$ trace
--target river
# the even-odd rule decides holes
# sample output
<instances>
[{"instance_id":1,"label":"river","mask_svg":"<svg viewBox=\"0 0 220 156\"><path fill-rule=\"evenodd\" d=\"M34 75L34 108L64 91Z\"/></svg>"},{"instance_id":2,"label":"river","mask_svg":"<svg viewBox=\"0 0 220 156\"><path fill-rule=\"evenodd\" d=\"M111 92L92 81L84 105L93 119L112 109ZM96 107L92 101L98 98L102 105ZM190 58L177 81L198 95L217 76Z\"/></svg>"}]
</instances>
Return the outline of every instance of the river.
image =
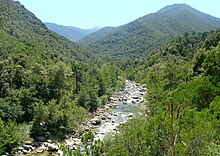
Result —
<instances>
[{"instance_id":1,"label":"river","mask_svg":"<svg viewBox=\"0 0 220 156\"><path fill-rule=\"evenodd\" d=\"M144 112L145 108L143 104L144 104L144 97L146 90L145 86L131 81L126 80L126 86L124 90L118 92L110 98L110 102L109 103L105 105L104 109L102 108L98 110L97 116L93 119L91 120L97 119L101 120L100 125L96 126L94 129L96 139L100 139L102 140L107 133L115 133L117 130L117 126L128 121L130 119L134 117L136 117L144 115Z\"/></svg>"},{"instance_id":2,"label":"river","mask_svg":"<svg viewBox=\"0 0 220 156\"><path fill-rule=\"evenodd\" d=\"M109 98L110 100L102 107L97 109L92 119L89 119L85 122L81 123L81 131L87 131L92 128L95 134L95 139L99 139L103 140L104 137L109 133L114 134L117 130L117 126L121 124L126 123L129 119L140 116L145 115L144 111L146 110L144 103L145 102L144 98L146 91L146 87L132 81L126 80L125 88L117 92ZM38 155L41 153L49 151L53 151L58 155L62 155L62 151L59 148L59 142L48 141L43 143L39 147L35 149L29 143L24 145L25 151L28 147L28 151L35 150L29 154ZM80 133L78 132L73 135L71 135L64 141L65 145L69 147L70 149L74 150L78 148L82 148L83 146L80 139Z\"/></svg>"}]
</instances>

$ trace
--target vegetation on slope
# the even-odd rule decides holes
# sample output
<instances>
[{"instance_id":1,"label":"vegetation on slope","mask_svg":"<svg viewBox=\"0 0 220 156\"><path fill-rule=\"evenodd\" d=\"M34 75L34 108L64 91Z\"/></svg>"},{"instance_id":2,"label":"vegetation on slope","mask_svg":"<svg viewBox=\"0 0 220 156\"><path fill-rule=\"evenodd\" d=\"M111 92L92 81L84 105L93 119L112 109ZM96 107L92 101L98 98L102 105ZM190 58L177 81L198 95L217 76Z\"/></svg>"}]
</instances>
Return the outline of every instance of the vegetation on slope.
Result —
<instances>
[{"instance_id":1,"label":"vegetation on slope","mask_svg":"<svg viewBox=\"0 0 220 156\"><path fill-rule=\"evenodd\" d=\"M106 154L111 155L214 155L219 154L220 146L219 140L220 70L219 62L220 58L220 30L202 33L188 33L171 41L162 47L160 45L165 42L170 37L186 31L176 32L178 20L176 15L183 16L181 9L189 11L182 18L191 16L190 12L194 13L193 19L201 26L194 25L192 19L188 23L182 23L182 28L190 27L190 31L199 31L216 27L218 19L200 13L186 6L174 6L162 9L158 13L146 16L126 25L115 29L109 40L101 33L105 39L100 44L95 42L92 51L101 50L116 56L129 52L133 53L147 51L156 47L161 48L156 52L151 54L144 63L136 62L121 63L123 68L127 68L128 78L146 84L148 88L147 98L149 110L146 117L135 119L121 126L120 133L106 141ZM10 0L0 0L0 110L0 156L6 152L12 153L19 143L25 140L29 140L31 135L32 139L47 138L63 138L65 134L74 131L76 127L82 120L87 111L93 112L108 99L109 95L123 86L122 73L118 66L108 62L104 63L90 55L85 49L48 30L44 24L17 2ZM165 18L157 25L144 28L144 18L152 18L158 22L161 16ZM149 41L147 30L157 37L150 40ZM176 13L170 16L170 9ZM117 31L123 27L124 31ZM116 45L113 49L110 44ZM104 147L101 141L99 146ZM164 36L166 40L160 41ZM161 29L160 24L165 24ZM134 32L132 36L129 32ZM114 50L116 54L110 52Z\"/></svg>"},{"instance_id":2,"label":"vegetation on slope","mask_svg":"<svg viewBox=\"0 0 220 156\"><path fill-rule=\"evenodd\" d=\"M79 43L89 47L93 51L101 54L119 57L123 58L128 56L134 58L138 58L144 54L148 54L158 48L172 38L183 34L186 32L200 32L214 29L220 26L220 19L207 15L196 10L184 4L174 4L176 5L169 6L155 13L147 15L125 25L115 28L110 29L104 33L100 33L101 30L86 37L80 40Z\"/></svg>"},{"instance_id":3,"label":"vegetation on slope","mask_svg":"<svg viewBox=\"0 0 220 156\"><path fill-rule=\"evenodd\" d=\"M130 79L136 80L147 85L148 89L146 97L148 101L147 105L150 110L146 112L147 117L135 119L121 126L119 133L116 134L113 139L107 139L106 144L107 155L218 155L220 150L219 137L219 123L220 87L220 66L219 62L220 58L220 29L206 33L200 33L186 34L173 40L160 49L149 57L141 66L128 69L127 73L130 73Z\"/></svg>"},{"instance_id":4,"label":"vegetation on slope","mask_svg":"<svg viewBox=\"0 0 220 156\"><path fill-rule=\"evenodd\" d=\"M47 139L52 137L63 138L66 134L76 130L77 126L83 119L87 111L93 112L108 99L109 95L119 88L123 86L123 80L120 78L121 72L118 67L109 63L99 64L93 64L93 60L83 48L58 35L47 29L45 25L32 14L16 1L8 0L0 0L0 65L0 156L6 152L11 154L20 142L31 139L30 134L33 139L43 138Z\"/></svg>"}]
</instances>

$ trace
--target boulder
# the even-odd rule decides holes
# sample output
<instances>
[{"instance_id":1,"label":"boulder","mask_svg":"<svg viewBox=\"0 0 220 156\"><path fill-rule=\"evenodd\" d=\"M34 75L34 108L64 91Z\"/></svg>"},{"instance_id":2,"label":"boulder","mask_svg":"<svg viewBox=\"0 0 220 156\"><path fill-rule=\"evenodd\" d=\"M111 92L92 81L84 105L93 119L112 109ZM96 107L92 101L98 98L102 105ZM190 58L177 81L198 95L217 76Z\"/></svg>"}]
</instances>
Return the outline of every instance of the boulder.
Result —
<instances>
[{"instance_id":1,"label":"boulder","mask_svg":"<svg viewBox=\"0 0 220 156\"><path fill-rule=\"evenodd\" d=\"M131 97L134 99L139 99L141 97L134 95Z\"/></svg>"},{"instance_id":2,"label":"boulder","mask_svg":"<svg viewBox=\"0 0 220 156\"><path fill-rule=\"evenodd\" d=\"M25 145L27 144L23 145L23 148L26 150L31 150L33 147L30 145Z\"/></svg>"},{"instance_id":3,"label":"boulder","mask_svg":"<svg viewBox=\"0 0 220 156\"><path fill-rule=\"evenodd\" d=\"M32 141L24 141L23 144L30 145L32 145Z\"/></svg>"},{"instance_id":4,"label":"boulder","mask_svg":"<svg viewBox=\"0 0 220 156\"><path fill-rule=\"evenodd\" d=\"M133 117L135 115L132 113L130 113L126 116L129 117Z\"/></svg>"},{"instance_id":5,"label":"boulder","mask_svg":"<svg viewBox=\"0 0 220 156\"><path fill-rule=\"evenodd\" d=\"M42 147L38 148L44 151L47 151L48 149L48 147L44 146L40 146Z\"/></svg>"},{"instance_id":6,"label":"boulder","mask_svg":"<svg viewBox=\"0 0 220 156\"><path fill-rule=\"evenodd\" d=\"M34 141L33 146L37 147L41 146L42 142L35 142Z\"/></svg>"},{"instance_id":7,"label":"boulder","mask_svg":"<svg viewBox=\"0 0 220 156\"><path fill-rule=\"evenodd\" d=\"M53 151L58 151L59 149L58 145L54 144L48 143L48 151L55 152Z\"/></svg>"},{"instance_id":8,"label":"boulder","mask_svg":"<svg viewBox=\"0 0 220 156\"><path fill-rule=\"evenodd\" d=\"M41 142L45 142L47 139L43 136L37 136L36 139L37 140Z\"/></svg>"},{"instance_id":9,"label":"boulder","mask_svg":"<svg viewBox=\"0 0 220 156\"><path fill-rule=\"evenodd\" d=\"M61 156L63 155L63 151L59 149L57 152L58 155Z\"/></svg>"},{"instance_id":10,"label":"boulder","mask_svg":"<svg viewBox=\"0 0 220 156\"><path fill-rule=\"evenodd\" d=\"M91 118L91 124L96 125L102 124L101 123L101 119L97 118L93 118L92 120Z\"/></svg>"},{"instance_id":11,"label":"boulder","mask_svg":"<svg viewBox=\"0 0 220 156\"><path fill-rule=\"evenodd\" d=\"M37 149L36 151L37 153L41 153L45 150L41 149Z\"/></svg>"},{"instance_id":12,"label":"boulder","mask_svg":"<svg viewBox=\"0 0 220 156\"><path fill-rule=\"evenodd\" d=\"M101 116L102 121L103 120L106 120L106 116Z\"/></svg>"},{"instance_id":13,"label":"boulder","mask_svg":"<svg viewBox=\"0 0 220 156\"><path fill-rule=\"evenodd\" d=\"M25 148L22 147L18 147L18 150L21 151Z\"/></svg>"},{"instance_id":14,"label":"boulder","mask_svg":"<svg viewBox=\"0 0 220 156\"><path fill-rule=\"evenodd\" d=\"M23 153L25 154L29 154L31 152L28 150L23 149Z\"/></svg>"}]
</instances>

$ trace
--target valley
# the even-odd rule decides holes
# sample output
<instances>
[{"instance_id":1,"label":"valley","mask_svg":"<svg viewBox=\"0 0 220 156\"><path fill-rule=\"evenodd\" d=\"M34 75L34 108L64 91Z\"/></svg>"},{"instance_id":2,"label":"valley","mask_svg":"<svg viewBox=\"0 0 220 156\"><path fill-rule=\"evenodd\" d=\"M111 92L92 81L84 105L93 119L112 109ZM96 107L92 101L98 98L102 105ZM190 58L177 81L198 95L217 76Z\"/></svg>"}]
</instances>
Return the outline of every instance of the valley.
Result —
<instances>
[{"instance_id":1,"label":"valley","mask_svg":"<svg viewBox=\"0 0 220 156\"><path fill-rule=\"evenodd\" d=\"M180 155L218 155L220 150L219 130L220 102L220 19L197 10L186 4L175 4L166 6L155 13L151 13L118 27L106 27L99 29L81 29L74 27L58 25L53 23L44 23L18 1L10 0L0 0L0 149L0 155L39 155L90 156L113 155L131 156L144 155L148 156L161 155L175 156Z\"/></svg>"}]
</instances>

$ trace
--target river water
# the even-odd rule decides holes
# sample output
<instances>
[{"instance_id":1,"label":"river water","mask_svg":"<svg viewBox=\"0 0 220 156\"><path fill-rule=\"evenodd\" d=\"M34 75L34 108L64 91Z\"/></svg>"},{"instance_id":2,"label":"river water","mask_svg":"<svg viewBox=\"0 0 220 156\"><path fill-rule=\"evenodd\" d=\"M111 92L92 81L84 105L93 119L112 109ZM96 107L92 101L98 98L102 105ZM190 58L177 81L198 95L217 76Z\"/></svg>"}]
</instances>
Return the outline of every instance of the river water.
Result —
<instances>
[{"instance_id":1,"label":"river water","mask_svg":"<svg viewBox=\"0 0 220 156\"><path fill-rule=\"evenodd\" d=\"M101 124L95 127L94 130L96 138L96 139L100 139L102 140L107 133L115 133L117 130L117 126L128 121L130 119L134 117L136 117L144 115L144 112L146 108L144 106L144 97L146 90L145 86L143 86L131 81L126 81L126 86L124 90L118 93L116 94L118 95L113 96L111 103L112 108L103 111L102 109L99 114L99 115L94 118L97 118L102 119ZM107 107L108 109L108 104Z\"/></svg>"}]
</instances>

